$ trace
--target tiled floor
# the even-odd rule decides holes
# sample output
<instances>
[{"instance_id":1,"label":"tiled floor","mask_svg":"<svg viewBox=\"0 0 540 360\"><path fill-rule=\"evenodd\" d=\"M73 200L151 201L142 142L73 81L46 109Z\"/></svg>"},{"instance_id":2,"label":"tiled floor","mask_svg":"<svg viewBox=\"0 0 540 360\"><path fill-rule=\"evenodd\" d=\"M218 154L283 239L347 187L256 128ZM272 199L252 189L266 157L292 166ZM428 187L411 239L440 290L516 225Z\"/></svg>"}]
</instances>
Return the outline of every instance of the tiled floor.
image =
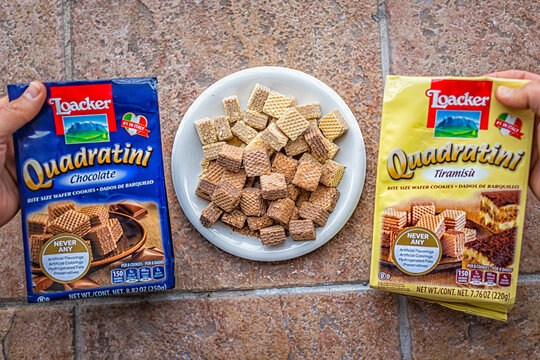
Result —
<instances>
[{"instance_id":1,"label":"tiled floor","mask_svg":"<svg viewBox=\"0 0 540 360\"><path fill-rule=\"evenodd\" d=\"M292 261L268 264L243 260L222 252L201 237L185 218L174 194L170 176L170 152L178 123L193 100L210 84L229 73L251 66L278 65L299 69L323 80L340 94L355 113L364 136L369 160L377 156L383 76L389 73L409 75L475 75L514 67L539 72L539 2L461 1L332 1L316 2L216 1L184 2L177 4L160 1L60 1L6 2L0 9L0 89L10 82L144 76L158 76L167 182L176 260L177 288L169 293L138 297L65 302L43 306L26 305L19 217L1 229L0 273L5 274L0 281L0 334L4 358L152 358L158 355L167 358L406 358L533 358L539 352L540 254L538 243L540 204L529 192L517 304L506 324L458 313L441 307L372 290L367 288L376 164L368 160L365 189L360 202L351 219L331 242L310 254Z\"/></svg>"}]
</instances>

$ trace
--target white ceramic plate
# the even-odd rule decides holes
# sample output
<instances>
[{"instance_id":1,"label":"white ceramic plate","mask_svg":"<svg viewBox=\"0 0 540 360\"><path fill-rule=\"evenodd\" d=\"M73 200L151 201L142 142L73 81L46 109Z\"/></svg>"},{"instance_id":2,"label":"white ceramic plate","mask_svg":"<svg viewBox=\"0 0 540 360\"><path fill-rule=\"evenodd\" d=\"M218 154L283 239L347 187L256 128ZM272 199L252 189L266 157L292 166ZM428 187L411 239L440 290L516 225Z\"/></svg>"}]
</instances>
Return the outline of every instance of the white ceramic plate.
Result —
<instances>
[{"instance_id":1,"label":"white ceramic plate","mask_svg":"<svg viewBox=\"0 0 540 360\"><path fill-rule=\"evenodd\" d=\"M327 242L343 227L353 212L359 200L363 188L365 175L365 149L362 135L354 115L341 97L329 87L318 79L299 71L280 67L259 67L243 70L225 77L206 89L194 102L183 117L177 132L172 152L172 177L176 194L184 212L190 221L203 236L221 249L237 256L253 260L266 261L276 261L294 258L313 251ZM195 195L199 175L201 171L200 162L203 157L202 147L193 124L196 119L225 115L221 100L225 97L235 95L239 97L242 110L246 109L249 96L256 83L260 83L283 94L295 96L298 104L313 102L320 102L323 116L334 109L339 109L349 125L349 131L335 141L341 148L334 160L346 166L345 174L338 188L341 194L334 211L330 215L326 226L317 228L317 239L313 241L294 241L289 238L282 244L270 247L261 245L259 239L238 234L219 221L210 228L203 227L198 218L209 202Z\"/></svg>"}]
</instances>

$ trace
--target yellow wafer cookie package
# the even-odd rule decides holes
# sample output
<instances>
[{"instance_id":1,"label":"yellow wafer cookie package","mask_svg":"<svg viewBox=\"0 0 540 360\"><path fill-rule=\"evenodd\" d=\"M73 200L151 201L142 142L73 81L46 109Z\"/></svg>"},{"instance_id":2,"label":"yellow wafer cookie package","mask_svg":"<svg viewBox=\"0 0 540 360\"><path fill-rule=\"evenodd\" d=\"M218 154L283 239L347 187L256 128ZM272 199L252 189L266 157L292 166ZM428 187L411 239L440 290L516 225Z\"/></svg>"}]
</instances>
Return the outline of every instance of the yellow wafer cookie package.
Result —
<instances>
[{"instance_id":1,"label":"yellow wafer cookie package","mask_svg":"<svg viewBox=\"0 0 540 360\"><path fill-rule=\"evenodd\" d=\"M427 77L388 76L386 80L382 116L375 205L370 287L420 298L475 315L505 320L515 300L533 134L534 116L531 111L508 108L496 100L495 91L500 86L519 88L527 81L489 78Z\"/></svg>"}]
</instances>

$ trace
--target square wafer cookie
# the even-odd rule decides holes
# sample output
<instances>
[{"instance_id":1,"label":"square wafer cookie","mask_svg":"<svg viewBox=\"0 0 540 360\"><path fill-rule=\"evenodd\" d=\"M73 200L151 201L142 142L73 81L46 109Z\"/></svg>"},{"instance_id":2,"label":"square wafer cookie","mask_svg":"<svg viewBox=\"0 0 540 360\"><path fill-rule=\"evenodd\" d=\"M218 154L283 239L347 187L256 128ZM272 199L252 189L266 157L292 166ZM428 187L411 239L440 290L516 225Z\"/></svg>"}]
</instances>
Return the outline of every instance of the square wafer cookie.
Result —
<instances>
[{"instance_id":1,"label":"square wafer cookie","mask_svg":"<svg viewBox=\"0 0 540 360\"><path fill-rule=\"evenodd\" d=\"M260 229L260 240L263 245L271 246L280 244L286 241L285 230L283 226L279 225L275 225Z\"/></svg>"},{"instance_id":2,"label":"square wafer cookie","mask_svg":"<svg viewBox=\"0 0 540 360\"><path fill-rule=\"evenodd\" d=\"M300 136L306 130L310 123L299 113L297 109L293 108L288 108L278 120L277 119L276 125L289 139L294 140Z\"/></svg>"},{"instance_id":3,"label":"square wafer cookie","mask_svg":"<svg viewBox=\"0 0 540 360\"><path fill-rule=\"evenodd\" d=\"M237 209L236 209L229 213L224 213L221 218L221 220L225 223L237 228L241 228L243 227L245 223L247 218L245 214L241 211Z\"/></svg>"},{"instance_id":4,"label":"square wafer cookie","mask_svg":"<svg viewBox=\"0 0 540 360\"><path fill-rule=\"evenodd\" d=\"M330 213L334 210L338 200L340 196L340 193L338 189L332 187L328 187L321 184L319 184L316 189L316 190L312 192L309 198L309 202L320 206Z\"/></svg>"},{"instance_id":5,"label":"square wafer cookie","mask_svg":"<svg viewBox=\"0 0 540 360\"><path fill-rule=\"evenodd\" d=\"M238 170L240 171L234 172L229 170L225 170L222 177L220 181L222 180L226 180L238 189L241 190L243 189L246 183L247 179L246 171L243 169Z\"/></svg>"},{"instance_id":6,"label":"square wafer cookie","mask_svg":"<svg viewBox=\"0 0 540 360\"><path fill-rule=\"evenodd\" d=\"M202 145L205 145L217 142L218 140L215 129L213 121L209 118L206 117L193 122Z\"/></svg>"},{"instance_id":7,"label":"square wafer cookie","mask_svg":"<svg viewBox=\"0 0 540 360\"><path fill-rule=\"evenodd\" d=\"M272 162L272 172L280 173L284 175L287 184L291 183L292 179L293 179L297 169L298 165L298 160L292 158L287 156L282 153L276 153Z\"/></svg>"},{"instance_id":8,"label":"square wafer cookie","mask_svg":"<svg viewBox=\"0 0 540 360\"><path fill-rule=\"evenodd\" d=\"M308 162L305 162L298 165L296 172L291 183L299 187L308 191L315 191L319 183L322 173L322 167L316 166Z\"/></svg>"},{"instance_id":9,"label":"square wafer cookie","mask_svg":"<svg viewBox=\"0 0 540 360\"><path fill-rule=\"evenodd\" d=\"M320 129L324 135L328 140L332 141L344 134L349 128L345 120L339 110L334 110L323 117L319 120L318 125Z\"/></svg>"},{"instance_id":10,"label":"square wafer cookie","mask_svg":"<svg viewBox=\"0 0 540 360\"><path fill-rule=\"evenodd\" d=\"M287 197L282 199L276 200L271 202L268 208L266 215L281 224L286 225L290 220L293 211L295 207L295 202Z\"/></svg>"},{"instance_id":11,"label":"square wafer cookie","mask_svg":"<svg viewBox=\"0 0 540 360\"><path fill-rule=\"evenodd\" d=\"M391 246L397 237L397 235L403 230L401 229L397 229L395 230L383 230L381 236L381 246L384 247L391 247Z\"/></svg>"},{"instance_id":12,"label":"square wafer cookie","mask_svg":"<svg viewBox=\"0 0 540 360\"><path fill-rule=\"evenodd\" d=\"M305 118L309 120L312 119L317 119L322 116L321 115L321 111L320 104L316 102L311 102L313 103L309 103L301 105L296 105L295 107L300 114Z\"/></svg>"},{"instance_id":13,"label":"square wafer cookie","mask_svg":"<svg viewBox=\"0 0 540 360\"><path fill-rule=\"evenodd\" d=\"M312 154L308 153L304 153L300 158L299 160L299 164L301 164L305 162L307 162L315 166L321 167L322 169L323 164L320 163Z\"/></svg>"},{"instance_id":14,"label":"square wafer cookie","mask_svg":"<svg viewBox=\"0 0 540 360\"><path fill-rule=\"evenodd\" d=\"M442 249L442 255L456 258L461 260L464 246L465 242L465 235L463 232L449 229L442 236L440 240Z\"/></svg>"},{"instance_id":15,"label":"square wafer cookie","mask_svg":"<svg viewBox=\"0 0 540 360\"><path fill-rule=\"evenodd\" d=\"M113 251L117 248L117 243L112 237L111 233L107 225L97 225L99 226L92 227L85 236L85 239L90 241L92 250L94 256L102 256L107 254Z\"/></svg>"},{"instance_id":16,"label":"square wafer cookie","mask_svg":"<svg viewBox=\"0 0 540 360\"><path fill-rule=\"evenodd\" d=\"M52 237L54 235L46 233L45 233L43 234L34 234L29 236L30 252L31 263L32 262L38 264L40 263L39 259L40 259L41 250L46 241Z\"/></svg>"},{"instance_id":17,"label":"square wafer cookie","mask_svg":"<svg viewBox=\"0 0 540 360\"><path fill-rule=\"evenodd\" d=\"M257 231L263 228L265 228L269 226L272 226L274 223L273 219L272 219L265 215L261 216L253 217L247 217L248 228L253 231Z\"/></svg>"},{"instance_id":18,"label":"square wafer cookie","mask_svg":"<svg viewBox=\"0 0 540 360\"><path fill-rule=\"evenodd\" d=\"M261 136L263 132L259 132L247 145L244 150L251 150L259 148L263 148L267 150L269 156L271 156L274 152L275 154L275 150L263 140Z\"/></svg>"},{"instance_id":19,"label":"square wafer cookie","mask_svg":"<svg viewBox=\"0 0 540 360\"><path fill-rule=\"evenodd\" d=\"M296 200L296 205L299 209L303 203L307 201L309 201L309 199L311 192L308 191L303 189L299 188L300 190L299 194Z\"/></svg>"},{"instance_id":20,"label":"square wafer cookie","mask_svg":"<svg viewBox=\"0 0 540 360\"><path fill-rule=\"evenodd\" d=\"M289 233L292 239L296 241L316 240L316 235L314 223L310 220L291 220L289 223Z\"/></svg>"},{"instance_id":21,"label":"square wafer cookie","mask_svg":"<svg viewBox=\"0 0 540 360\"><path fill-rule=\"evenodd\" d=\"M396 210L392 208L387 208L383 210L382 217L382 225L383 229L388 231L392 230L403 229L407 224L407 212L403 211Z\"/></svg>"},{"instance_id":22,"label":"square wafer cookie","mask_svg":"<svg viewBox=\"0 0 540 360\"><path fill-rule=\"evenodd\" d=\"M270 123L266 129L261 132L261 139L266 143L273 149L276 151L280 151L288 142L288 137L279 129L277 127L275 123Z\"/></svg>"},{"instance_id":23,"label":"square wafer cookie","mask_svg":"<svg viewBox=\"0 0 540 360\"><path fill-rule=\"evenodd\" d=\"M323 184L330 187L337 187L341 181L346 167L332 160L327 160L323 166L320 181Z\"/></svg>"},{"instance_id":24,"label":"square wafer cookie","mask_svg":"<svg viewBox=\"0 0 540 360\"><path fill-rule=\"evenodd\" d=\"M254 88L249 98L247 108L250 110L258 112L262 112L265 103L270 93L270 89L262 84L257 83Z\"/></svg>"},{"instance_id":25,"label":"square wafer cookie","mask_svg":"<svg viewBox=\"0 0 540 360\"><path fill-rule=\"evenodd\" d=\"M260 181L262 193L263 198L269 200L275 200L287 197L287 186L284 175L279 173L272 173L269 175L263 175L260 177Z\"/></svg>"},{"instance_id":26,"label":"square wafer cookie","mask_svg":"<svg viewBox=\"0 0 540 360\"><path fill-rule=\"evenodd\" d=\"M218 159L218 155L221 150L226 143L224 142L215 142L215 143L204 145L202 148L205 159L209 160L210 161Z\"/></svg>"},{"instance_id":27,"label":"square wafer cookie","mask_svg":"<svg viewBox=\"0 0 540 360\"><path fill-rule=\"evenodd\" d=\"M245 150L244 153L243 160L244 166L247 176L253 177L256 176L266 175L271 173L270 158L266 149L262 148L250 150Z\"/></svg>"},{"instance_id":28,"label":"square wafer cookie","mask_svg":"<svg viewBox=\"0 0 540 360\"><path fill-rule=\"evenodd\" d=\"M292 184L288 184L287 187L287 193L288 193L287 197L292 200L295 201L296 201L300 193L301 189Z\"/></svg>"},{"instance_id":29,"label":"square wafer cookie","mask_svg":"<svg viewBox=\"0 0 540 360\"><path fill-rule=\"evenodd\" d=\"M221 216L223 214L223 210L222 210L216 205L212 202L210 202L202 212L200 216L200 221L203 226L207 228L208 228L214 224Z\"/></svg>"},{"instance_id":30,"label":"square wafer cookie","mask_svg":"<svg viewBox=\"0 0 540 360\"><path fill-rule=\"evenodd\" d=\"M262 193L260 189L254 188L243 188L240 203L240 207L243 213L248 216L260 216L264 215L265 211L265 203L262 197Z\"/></svg>"},{"instance_id":31,"label":"square wafer cookie","mask_svg":"<svg viewBox=\"0 0 540 360\"><path fill-rule=\"evenodd\" d=\"M306 141L315 155L318 157L322 157L328 154L330 150L330 147L327 140L321 132L317 126L312 124L306 130L303 135Z\"/></svg>"},{"instance_id":32,"label":"square wafer cookie","mask_svg":"<svg viewBox=\"0 0 540 360\"><path fill-rule=\"evenodd\" d=\"M37 213L28 216L27 223L27 227L28 235L41 234L45 234L47 229L48 219L49 221L49 215L45 214Z\"/></svg>"},{"instance_id":33,"label":"square wafer cookie","mask_svg":"<svg viewBox=\"0 0 540 360\"><path fill-rule=\"evenodd\" d=\"M435 215L435 204L431 201L416 201L411 203L411 211L412 221L413 225L417 225L416 224L420 218L424 215Z\"/></svg>"},{"instance_id":34,"label":"square wafer cookie","mask_svg":"<svg viewBox=\"0 0 540 360\"><path fill-rule=\"evenodd\" d=\"M56 218L62 215L68 211L71 210L75 210L75 203L72 201L59 201L61 202L49 203L48 206L49 222L53 221Z\"/></svg>"},{"instance_id":35,"label":"square wafer cookie","mask_svg":"<svg viewBox=\"0 0 540 360\"><path fill-rule=\"evenodd\" d=\"M428 214L421 216L416 226L426 228L430 230L437 235L440 240L445 231L444 217L440 216L436 216Z\"/></svg>"},{"instance_id":36,"label":"square wafer cookie","mask_svg":"<svg viewBox=\"0 0 540 360\"><path fill-rule=\"evenodd\" d=\"M229 119L225 116L218 116L213 119L215 131L217 136L217 141L225 141L230 140L233 138L233 134L231 130Z\"/></svg>"},{"instance_id":37,"label":"square wafer cookie","mask_svg":"<svg viewBox=\"0 0 540 360\"><path fill-rule=\"evenodd\" d=\"M217 164L231 171L239 171L242 163L243 154L244 150L242 148L226 144L221 148L218 154L217 160Z\"/></svg>"},{"instance_id":38,"label":"square wafer cookie","mask_svg":"<svg viewBox=\"0 0 540 360\"><path fill-rule=\"evenodd\" d=\"M120 222L118 218L109 218L107 224L110 232L113 239L113 240L117 241L122 237L123 233L123 229Z\"/></svg>"},{"instance_id":39,"label":"square wafer cookie","mask_svg":"<svg viewBox=\"0 0 540 360\"><path fill-rule=\"evenodd\" d=\"M259 133L255 129L248 125L242 120L243 121L237 121L235 125L231 128L232 133L235 135L246 144L247 144Z\"/></svg>"},{"instance_id":40,"label":"square wafer cookie","mask_svg":"<svg viewBox=\"0 0 540 360\"><path fill-rule=\"evenodd\" d=\"M241 195L241 191L229 182L225 180L221 180L217 187L212 195L212 203L218 206L226 212L230 212L236 208L240 201Z\"/></svg>"},{"instance_id":41,"label":"square wafer cookie","mask_svg":"<svg viewBox=\"0 0 540 360\"><path fill-rule=\"evenodd\" d=\"M102 205L97 204L93 205L88 205L80 208L79 212L88 215L90 218L91 227L106 224L109 217L109 213L107 208Z\"/></svg>"},{"instance_id":42,"label":"square wafer cookie","mask_svg":"<svg viewBox=\"0 0 540 360\"><path fill-rule=\"evenodd\" d=\"M299 216L304 219L312 220L316 224L319 226L325 226L329 216L329 213L320 206L306 201L302 203L301 207L299 209Z\"/></svg>"},{"instance_id":43,"label":"square wafer cookie","mask_svg":"<svg viewBox=\"0 0 540 360\"><path fill-rule=\"evenodd\" d=\"M477 237L476 233L477 234L475 229L465 228L461 229L461 230L465 235L465 243L467 243L471 241L475 241Z\"/></svg>"},{"instance_id":44,"label":"square wafer cookie","mask_svg":"<svg viewBox=\"0 0 540 360\"><path fill-rule=\"evenodd\" d=\"M195 194L200 197L207 200L211 201L211 197L217 186L217 184L211 182L205 179L200 179L197 187L195 191Z\"/></svg>"},{"instance_id":45,"label":"square wafer cookie","mask_svg":"<svg viewBox=\"0 0 540 360\"><path fill-rule=\"evenodd\" d=\"M269 117L268 115L255 111L247 109L245 113L244 118L244 122L248 125L255 129L262 130L266 128Z\"/></svg>"},{"instance_id":46,"label":"square wafer cookie","mask_svg":"<svg viewBox=\"0 0 540 360\"><path fill-rule=\"evenodd\" d=\"M234 96L230 96L223 99L223 104L225 112L228 118L231 123L237 122L243 118L243 114L241 108L238 98L235 94Z\"/></svg>"},{"instance_id":47,"label":"square wafer cookie","mask_svg":"<svg viewBox=\"0 0 540 360\"><path fill-rule=\"evenodd\" d=\"M216 161L211 161L209 165L208 166L206 174L203 178L215 184L218 184L222 177L226 169L218 164Z\"/></svg>"},{"instance_id":48,"label":"square wafer cookie","mask_svg":"<svg viewBox=\"0 0 540 360\"><path fill-rule=\"evenodd\" d=\"M83 237L90 229L90 217L77 211L73 210L69 210L51 222L48 229L52 234L71 233Z\"/></svg>"},{"instance_id":49,"label":"square wafer cookie","mask_svg":"<svg viewBox=\"0 0 540 360\"><path fill-rule=\"evenodd\" d=\"M263 112L275 118L279 118L290 106L294 106L293 103L296 100L292 97L283 95L275 91L271 90L265 103L263 107Z\"/></svg>"},{"instance_id":50,"label":"square wafer cookie","mask_svg":"<svg viewBox=\"0 0 540 360\"><path fill-rule=\"evenodd\" d=\"M313 153L312 154L320 163L324 163L328 160L334 159L338 152L339 152L340 148L338 145L332 142L325 138L323 140L325 141L329 148L329 152L325 155L320 157Z\"/></svg>"},{"instance_id":51,"label":"square wafer cookie","mask_svg":"<svg viewBox=\"0 0 540 360\"><path fill-rule=\"evenodd\" d=\"M288 142L284 147L285 153L286 151L287 156L295 156L301 154L310 150L309 146L308 145L303 136L298 136L294 141L292 140L288 141Z\"/></svg>"},{"instance_id":52,"label":"square wafer cookie","mask_svg":"<svg viewBox=\"0 0 540 360\"><path fill-rule=\"evenodd\" d=\"M445 225L447 229L460 230L465 227L466 223L466 211L447 209L440 213L445 219Z\"/></svg>"}]
</instances>

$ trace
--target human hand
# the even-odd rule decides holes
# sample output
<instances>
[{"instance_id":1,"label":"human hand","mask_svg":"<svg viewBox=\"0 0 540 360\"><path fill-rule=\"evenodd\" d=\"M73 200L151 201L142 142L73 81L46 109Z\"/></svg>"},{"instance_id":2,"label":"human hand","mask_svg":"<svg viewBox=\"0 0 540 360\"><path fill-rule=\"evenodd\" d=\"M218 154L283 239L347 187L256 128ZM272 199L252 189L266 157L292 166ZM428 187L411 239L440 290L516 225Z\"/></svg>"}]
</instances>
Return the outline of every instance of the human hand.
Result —
<instances>
[{"instance_id":1,"label":"human hand","mask_svg":"<svg viewBox=\"0 0 540 360\"><path fill-rule=\"evenodd\" d=\"M486 76L498 78L519 79L532 80L522 87L517 89L512 89L507 87L501 86L497 89L495 95L498 101L506 106L519 109L531 109L535 114L535 121L533 137L533 142L530 173L529 178L529 185L536 198L540 200L540 75L524 71L514 70L498 72L485 75Z\"/></svg>"},{"instance_id":2,"label":"human hand","mask_svg":"<svg viewBox=\"0 0 540 360\"><path fill-rule=\"evenodd\" d=\"M15 167L12 134L21 127L36 116L40 110L46 98L46 88L42 83L34 81L28 87L25 91L22 96L10 102L7 96L0 98L0 227L6 223L16 214L19 209L19 199Z\"/></svg>"}]
</instances>

